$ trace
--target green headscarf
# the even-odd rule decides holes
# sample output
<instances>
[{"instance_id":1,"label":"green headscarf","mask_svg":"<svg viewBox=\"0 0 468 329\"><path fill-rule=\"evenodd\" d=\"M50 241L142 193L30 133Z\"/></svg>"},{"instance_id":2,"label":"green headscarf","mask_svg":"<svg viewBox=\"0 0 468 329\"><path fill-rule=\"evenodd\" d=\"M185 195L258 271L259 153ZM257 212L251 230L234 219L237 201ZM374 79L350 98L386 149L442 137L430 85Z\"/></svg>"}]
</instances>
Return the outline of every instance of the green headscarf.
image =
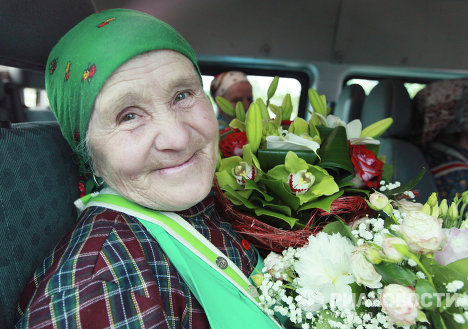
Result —
<instances>
[{"instance_id":1,"label":"green headscarf","mask_svg":"<svg viewBox=\"0 0 468 329\"><path fill-rule=\"evenodd\" d=\"M95 186L90 173L86 152L80 152L77 147L82 146L84 140L96 97L106 81L115 70L130 59L142 53L153 50L166 49L177 51L190 59L200 75L195 55L193 49L181 35L170 26L150 15L138 11L125 9L112 9L91 15L79 23L64 35L52 50L48 57L46 69L46 88L51 107L60 125L62 133L73 149L77 151L80 161L80 173L82 182L86 185L86 192L91 192Z\"/></svg>"}]
</instances>

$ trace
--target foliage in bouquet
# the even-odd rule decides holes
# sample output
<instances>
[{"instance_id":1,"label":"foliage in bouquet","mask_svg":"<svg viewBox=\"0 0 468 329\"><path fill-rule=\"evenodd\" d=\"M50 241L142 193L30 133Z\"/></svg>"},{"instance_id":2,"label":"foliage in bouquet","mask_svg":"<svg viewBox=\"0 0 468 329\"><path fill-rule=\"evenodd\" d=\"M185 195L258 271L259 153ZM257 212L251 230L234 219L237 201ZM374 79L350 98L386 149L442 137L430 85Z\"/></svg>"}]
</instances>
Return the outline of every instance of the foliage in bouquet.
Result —
<instances>
[{"instance_id":1,"label":"foliage in bouquet","mask_svg":"<svg viewBox=\"0 0 468 329\"><path fill-rule=\"evenodd\" d=\"M268 313L275 315L291 328L428 328L444 329L468 328L468 227L466 206L468 202L468 190L448 206L447 200L438 201L434 193L424 205L401 198L397 188L389 192L398 194L390 198L378 192L371 194L367 200L372 208L379 212L377 216L363 218L349 226L341 221L331 223L315 236L310 236L308 245L297 249L291 248L284 250L282 254L272 253L265 259L264 278L259 287L261 304Z\"/></svg>"},{"instance_id":2,"label":"foliage in bouquet","mask_svg":"<svg viewBox=\"0 0 468 329\"><path fill-rule=\"evenodd\" d=\"M257 217L267 216L270 224L287 229L300 228L310 225L311 209L320 209L328 213L333 202L342 196L357 195L365 196L373 188L379 188L382 179L389 181L392 175L392 166L384 163L384 159L378 157L379 137L394 121L390 118L384 119L363 129L360 120L355 120L347 124L331 114L324 95L319 95L313 88L309 89L309 100L313 110L308 122L301 118L291 120L292 107L290 94L285 96L281 105L270 104L278 83L278 77L275 77L269 88L266 102L260 98L250 105L247 113L240 102L234 107L222 97L217 97L216 100L221 110L234 117L229 127L220 133L220 148L221 154L216 174L219 186L230 202L240 209L253 214Z\"/></svg>"}]
</instances>

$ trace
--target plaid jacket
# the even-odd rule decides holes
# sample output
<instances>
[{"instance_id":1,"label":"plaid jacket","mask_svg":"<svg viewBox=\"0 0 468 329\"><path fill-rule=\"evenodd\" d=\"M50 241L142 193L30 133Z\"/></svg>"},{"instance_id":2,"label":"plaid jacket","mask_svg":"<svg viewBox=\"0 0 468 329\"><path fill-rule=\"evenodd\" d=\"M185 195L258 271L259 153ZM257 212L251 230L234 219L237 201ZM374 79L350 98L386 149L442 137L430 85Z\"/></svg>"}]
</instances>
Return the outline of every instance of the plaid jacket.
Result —
<instances>
[{"instance_id":1,"label":"plaid jacket","mask_svg":"<svg viewBox=\"0 0 468 329\"><path fill-rule=\"evenodd\" d=\"M210 328L205 313L162 250L157 242L134 217L101 207L89 207L82 213L75 228L61 240L52 253L35 273L33 278L27 285L19 302L17 328L192 328L197 329ZM179 214L233 261L248 278L258 261L255 251L232 230L229 224L222 219L217 211L212 198L208 198L201 203Z\"/></svg>"}]
</instances>

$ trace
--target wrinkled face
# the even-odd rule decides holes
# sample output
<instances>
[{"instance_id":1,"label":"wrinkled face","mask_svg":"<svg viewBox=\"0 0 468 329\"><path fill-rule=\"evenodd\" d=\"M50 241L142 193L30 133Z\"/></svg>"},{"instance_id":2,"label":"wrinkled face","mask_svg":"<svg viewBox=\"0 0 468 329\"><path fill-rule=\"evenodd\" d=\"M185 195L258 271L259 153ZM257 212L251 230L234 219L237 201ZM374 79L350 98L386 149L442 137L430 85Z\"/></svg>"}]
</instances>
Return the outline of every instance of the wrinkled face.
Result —
<instances>
[{"instance_id":1,"label":"wrinkled face","mask_svg":"<svg viewBox=\"0 0 468 329\"><path fill-rule=\"evenodd\" d=\"M227 100L231 102L234 107L236 106L237 102L241 102L243 105L245 110L247 111L250 105L253 101L252 87L250 83L246 81L241 81L233 85L228 89L223 97Z\"/></svg>"},{"instance_id":2,"label":"wrinkled face","mask_svg":"<svg viewBox=\"0 0 468 329\"><path fill-rule=\"evenodd\" d=\"M171 50L157 50L135 57L116 70L106 82L97 97L88 128L88 140L94 162L96 175L101 176L108 185L116 190L123 196L139 204L154 209L172 211L187 209L205 198L211 188L217 160L218 135L217 122L212 108L202 88L199 77L192 63L184 56Z\"/></svg>"}]
</instances>

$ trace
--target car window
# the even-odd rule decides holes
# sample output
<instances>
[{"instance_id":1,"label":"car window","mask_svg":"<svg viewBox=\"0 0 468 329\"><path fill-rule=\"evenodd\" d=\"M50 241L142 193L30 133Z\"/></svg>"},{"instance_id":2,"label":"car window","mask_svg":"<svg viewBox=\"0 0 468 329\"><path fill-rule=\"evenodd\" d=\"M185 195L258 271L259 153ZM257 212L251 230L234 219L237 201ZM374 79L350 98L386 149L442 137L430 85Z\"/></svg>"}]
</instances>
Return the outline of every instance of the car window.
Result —
<instances>
[{"instance_id":1,"label":"car window","mask_svg":"<svg viewBox=\"0 0 468 329\"><path fill-rule=\"evenodd\" d=\"M284 77L280 77L275 95L269 102L276 105L280 105L285 95L289 93L291 97L293 108L291 119L293 119L298 116L299 100L302 87L300 81L294 78ZM261 98L266 101L268 88L274 77L255 75L247 75L248 80L252 84L252 88L254 99ZM215 103L210 94L210 85L215 76L209 75L202 75L204 90L214 104ZM216 112L218 107L214 106ZM270 116L274 116L271 112Z\"/></svg>"},{"instance_id":2,"label":"car window","mask_svg":"<svg viewBox=\"0 0 468 329\"><path fill-rule=\"evenodd\" d=\"M358 84L362 86L367 96L369 94L372 89L373 88L378 84L379 80L377 79L354 78L352 78L347 80L345 84L348 85L354 84ZM418 92L426 86L426 83L406 82L405 81L404 85L406 88L411 99L412 98L418 93L416 92Z\"/></svg>"}]
</instances>

